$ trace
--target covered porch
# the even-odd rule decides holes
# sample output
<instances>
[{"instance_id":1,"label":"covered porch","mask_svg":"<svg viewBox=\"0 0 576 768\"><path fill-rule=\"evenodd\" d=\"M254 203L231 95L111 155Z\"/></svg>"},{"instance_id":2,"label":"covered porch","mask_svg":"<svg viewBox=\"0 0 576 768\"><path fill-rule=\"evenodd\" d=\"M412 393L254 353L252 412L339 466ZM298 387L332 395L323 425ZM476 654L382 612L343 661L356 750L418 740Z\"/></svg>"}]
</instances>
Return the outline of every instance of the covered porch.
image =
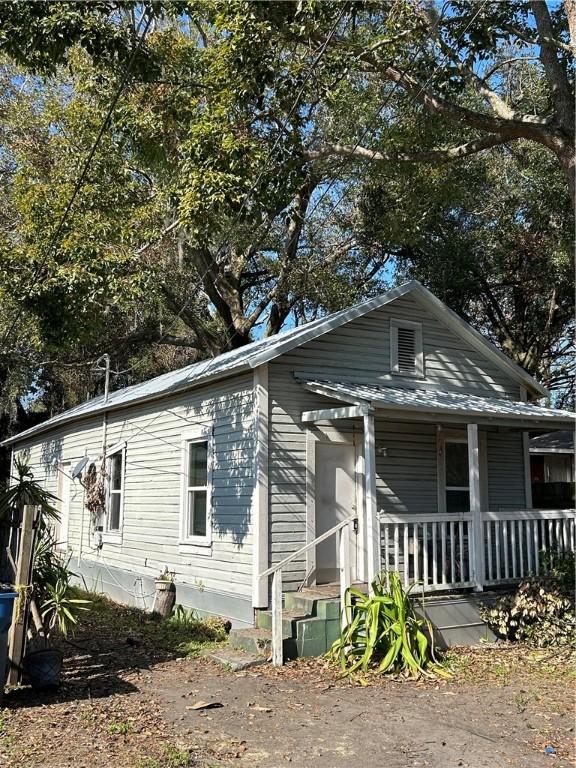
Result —
<instances>
[{"instance_id":1,"label":"covered porch","mask_svg":"<svg viewBox=\"0 0 576 768\"><path fill-rule=\"evenodd\" d=\"M310 431L323 426L355 431L359 439L354 471L357 492L353 504L336 497L333 525L339 525L340 545L332 544L341 585L355 581L370 583L380 571L398 570L406 586L417 581L427 593L469 589L480 590L511 583L547 567L541 554L576 550L574 509L542 510L532 508L528 439L531 433L574 427L573 414L522 402L440 391L397 389L388 387L310 379L301 382L305 389L332 400L328 407L302 413L302 422ZM391 425L399 433L424 431L435 443L435 505L428 494L419 505L419 468L432 485L429 454L426 466L415 449L411 472L402 480L405 503L382 491L388 464L394 464L394 451L378 438L383 425ZM318 563L318 546L309 546L308 570L312 583L326 582ZM508 435L519 451L508 457L505 453L491 455L490 446L498 444L497 437ZM330 527L318 528L315 499L309 529L310 544ZM500 496L491 490L494 485L505 486L507 467L515 477L509 476L510 491L500 488ZM314 496L317 479L306 481ZM320 465L310 470L317 475L326 474ZM404 466L411 461L404 448Z\"/></svg>"}]
</instances>

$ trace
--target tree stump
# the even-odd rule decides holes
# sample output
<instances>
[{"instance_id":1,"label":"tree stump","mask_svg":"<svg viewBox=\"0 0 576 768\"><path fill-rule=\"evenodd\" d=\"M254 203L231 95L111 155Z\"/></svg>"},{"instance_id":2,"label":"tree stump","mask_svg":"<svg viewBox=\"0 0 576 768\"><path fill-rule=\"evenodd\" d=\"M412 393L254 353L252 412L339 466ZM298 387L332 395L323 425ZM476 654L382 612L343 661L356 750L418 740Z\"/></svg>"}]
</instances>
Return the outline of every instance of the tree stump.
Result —
<instances>
[{"instance_id":1,"label":"tree stump","mask_svg":"<svg viewBox=\"0 0 576 768\"><path fill-rule=\"evenodd\" d=\"M170 617L175 604L176 594L175 583L166 579L157 579L155 583L156 589L153 607L153 612L163 618Z\"/></svg>"}]
</instances>

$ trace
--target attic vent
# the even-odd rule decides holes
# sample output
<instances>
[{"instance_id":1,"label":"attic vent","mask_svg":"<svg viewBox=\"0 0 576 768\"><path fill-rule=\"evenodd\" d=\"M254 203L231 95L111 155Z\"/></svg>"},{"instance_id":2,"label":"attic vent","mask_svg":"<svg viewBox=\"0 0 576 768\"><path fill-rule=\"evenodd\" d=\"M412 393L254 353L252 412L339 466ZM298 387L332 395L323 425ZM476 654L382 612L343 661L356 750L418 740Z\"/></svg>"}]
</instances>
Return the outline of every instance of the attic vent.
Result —
<instances>
[{"instance_id":1,"label":"attic vent","mask_svg":"<svg viewBox=\"0 0 576 768\"><path fill-rule=\"evenodd\" d=\"M390 325L391 371L399 375L423 377L424 373L424 365L422 345L422 324L392 319Z\"/></svg>"},{"instance_id":2,"label":"attic vent","mask_svg":"<svg viewBox=\"0 0 576 768\"><path fill-rule=\"evenodd\" d=\"M398 359L398 368L400 372L413 374L416 373L416 331L411 328L405 328L399 327L397 331Z\"/></svg>"}]
</instances>

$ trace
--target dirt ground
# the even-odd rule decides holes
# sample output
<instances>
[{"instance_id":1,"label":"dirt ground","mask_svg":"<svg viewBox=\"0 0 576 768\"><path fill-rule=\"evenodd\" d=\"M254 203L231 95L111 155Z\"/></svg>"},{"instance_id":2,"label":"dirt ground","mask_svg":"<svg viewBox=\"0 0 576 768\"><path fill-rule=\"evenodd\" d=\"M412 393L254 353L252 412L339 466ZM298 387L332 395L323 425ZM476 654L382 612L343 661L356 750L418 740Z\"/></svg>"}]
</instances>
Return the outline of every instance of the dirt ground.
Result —
<instances>
[{"instance_id":1,"label":"dirt ground","mask_svg":"<svg viewBox=\"0 0 576 768\"><path fill-rule=\"evenodd\" d=\"M458 650L451 657L455 677L447 681L372 680L354 684L342 679L321 660L298 661L280 669L261 667L238 673L229 672L202 658L179 658L140 636L119 620L108 627L77 633L74 645L66 644L66 680L58 692L40 695L24 687L6 694L0 721L0 765L6 768L201 768L234 765L247 768L275 768L281 766L404 768L415 766L489 768L573 765L574 709L574 668L568 657L546 651L507 647ZM211 708L196 709L199 703L216 705ZM545 754L546 745L554 748L553 755Z\"/></svg>"}]
</instances>

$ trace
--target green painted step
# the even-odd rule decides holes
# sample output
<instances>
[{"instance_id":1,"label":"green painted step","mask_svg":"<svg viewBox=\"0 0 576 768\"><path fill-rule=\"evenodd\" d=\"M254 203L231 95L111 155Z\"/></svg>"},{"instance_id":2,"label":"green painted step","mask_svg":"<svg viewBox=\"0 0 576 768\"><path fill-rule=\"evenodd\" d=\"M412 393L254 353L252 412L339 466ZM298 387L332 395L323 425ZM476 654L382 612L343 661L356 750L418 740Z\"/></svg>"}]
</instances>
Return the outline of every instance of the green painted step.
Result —
<instances>
[{"instance_id":1,"label":"green painted step","mask_svg":"<svg viewBox=\"0 0 576 768\"><path fill-rule=\"evenodd\" d=\"M292 611L326 619L339 619L340 613L340 602L339 598L319 598L300 592L292 592L285 595L285 607L287 611Z\"/></svg>"},{"instance_id":2,"label":"green painted step","mask_svg":"<svg viewBox=\"0 0 576 768\"><path fill-rule=\"evenodd\" d=\"M283 636L292 637L296 637L296 627L298 622L309 617L309 615L299 611L282 610L282 628ZM272 611L259 611L257 619L257 627L263 629L267 629L271 630L272 626Z\"/></svg>"}]
</instances>

